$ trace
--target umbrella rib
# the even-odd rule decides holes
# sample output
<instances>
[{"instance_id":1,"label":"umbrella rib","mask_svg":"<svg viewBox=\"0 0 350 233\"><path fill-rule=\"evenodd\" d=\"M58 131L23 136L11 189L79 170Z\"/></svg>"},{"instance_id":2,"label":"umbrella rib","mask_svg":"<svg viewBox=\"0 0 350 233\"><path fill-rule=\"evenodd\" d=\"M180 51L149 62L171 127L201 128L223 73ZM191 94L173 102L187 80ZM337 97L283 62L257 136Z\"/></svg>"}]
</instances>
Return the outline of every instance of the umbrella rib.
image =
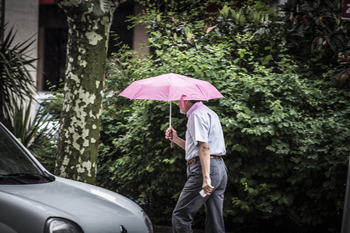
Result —
<instances>
[{"instance_id":1,"label":"umbrella rib","mask_svg":"<svg viewBox=\"0 0 350 233\"><path fill-rule=\"evenodd\" d=\"M202 91L201 87L197 84L195 84L197 87L201 92L203 96L205 96L206 99L204 100L208 101L208 98L206 94Z\"/></svg>"},{"instance_id":2,"label":"umbrella rib","mask_svg":"<svg viewBox=\"0 0 350 233\"><path fill-rule=\"evenodd\" d=\"M135 92L134 96L135 98L133 99L140 99L136 97L136 95L137 97L142 88L140 86L136 92Z\"/></svg>"}]
</instances>

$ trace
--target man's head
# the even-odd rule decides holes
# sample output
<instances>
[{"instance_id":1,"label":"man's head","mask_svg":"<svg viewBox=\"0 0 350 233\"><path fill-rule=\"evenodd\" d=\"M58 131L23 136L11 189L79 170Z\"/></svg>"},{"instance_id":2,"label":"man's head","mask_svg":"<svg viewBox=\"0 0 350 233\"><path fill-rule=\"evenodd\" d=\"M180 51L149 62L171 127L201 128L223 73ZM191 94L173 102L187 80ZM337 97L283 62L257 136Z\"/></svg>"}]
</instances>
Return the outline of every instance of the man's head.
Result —
<instances>
[{"instance_id":1,"label":"man's head","mask_svg":"<svg viewBox=\"0 0 350 233\"><path fill-rule=\"evenodd\" d=\"M184 105L182 109L182 107L181 100L179 100L177 105L178 105L180 109L180 113L185 114L186 114L191 107L197 102L201 102L200 101L196 100L183 100L183 105Z\"/></svg>"}]
</instances>

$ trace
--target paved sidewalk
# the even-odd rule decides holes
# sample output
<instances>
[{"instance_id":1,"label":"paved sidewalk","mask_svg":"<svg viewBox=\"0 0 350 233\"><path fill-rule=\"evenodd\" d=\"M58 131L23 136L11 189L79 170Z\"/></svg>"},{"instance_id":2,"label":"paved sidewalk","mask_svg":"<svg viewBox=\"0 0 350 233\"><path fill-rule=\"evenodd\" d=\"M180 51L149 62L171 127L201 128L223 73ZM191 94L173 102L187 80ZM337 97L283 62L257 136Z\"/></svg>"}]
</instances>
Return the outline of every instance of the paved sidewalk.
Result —
<instances>
[{"instance_id":1,"label":"paved sidewalk","mask_svg":"<svg viewBox=\"0 0 350 233\"><path fill-rule=\"evenodd\" d=\"M172 228L167 226L161 226L153 225L154 233L172 233ZM193 233L204 233L205 231L203 230L193 229Z\"/></svg>"},{"instance_id":2,"label":"paved sidewalk","mask_svg":"<svg viewBox=\"0 0 350 233\"><path fill-rule=\"evenodd\" d=\"M163 226L153 225L154 233L172 233L172 228L168 226ZM203 230L197 229L193 229L193 233L205 233L205 231ZM227 232L225 233L229 233L231 232Z\"/></svg>"}]
</instances>

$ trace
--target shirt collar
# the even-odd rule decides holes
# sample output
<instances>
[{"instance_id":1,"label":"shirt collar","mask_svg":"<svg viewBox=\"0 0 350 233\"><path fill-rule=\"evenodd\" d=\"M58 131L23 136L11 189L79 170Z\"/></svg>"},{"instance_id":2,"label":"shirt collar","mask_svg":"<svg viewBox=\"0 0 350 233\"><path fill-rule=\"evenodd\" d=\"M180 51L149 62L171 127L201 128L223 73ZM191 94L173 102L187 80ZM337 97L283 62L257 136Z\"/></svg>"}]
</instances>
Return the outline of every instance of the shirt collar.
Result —
<instances>
[{"instance_id":1,"label":"shirt collar","mask_svg":"<svg viewBox=\"0 0 350 233\"><path fill-rule=\"evenodd\" d=\"M199 102L197 102L194 104L192 106L187 112L187 117L190 117L193 112L200 107L204 105L201 101Z\"/></svg>"}]
</instances>

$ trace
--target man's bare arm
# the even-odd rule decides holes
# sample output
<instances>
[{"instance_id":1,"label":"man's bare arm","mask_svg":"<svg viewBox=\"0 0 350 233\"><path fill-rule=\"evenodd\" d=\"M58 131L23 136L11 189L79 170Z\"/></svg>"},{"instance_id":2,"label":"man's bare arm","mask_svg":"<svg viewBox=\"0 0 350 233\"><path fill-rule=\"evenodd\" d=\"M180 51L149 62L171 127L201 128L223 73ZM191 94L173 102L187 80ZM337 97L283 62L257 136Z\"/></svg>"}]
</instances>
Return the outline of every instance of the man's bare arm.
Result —
<instances>
[{"instance_id":1,"label":"man's bare arm","mask_svg":"<svg viewBox=\"0 0 350 233\"><path fill-rule=\"evenodd\" d=\"M202 168L203 179L203 183L202 188L206 194L210 194L211 190L212 192L213 186L211 185L210 170L210 153L209 144L206 142L198 142L198 144L199 156Z\"/></svg>"}]
</instances>

